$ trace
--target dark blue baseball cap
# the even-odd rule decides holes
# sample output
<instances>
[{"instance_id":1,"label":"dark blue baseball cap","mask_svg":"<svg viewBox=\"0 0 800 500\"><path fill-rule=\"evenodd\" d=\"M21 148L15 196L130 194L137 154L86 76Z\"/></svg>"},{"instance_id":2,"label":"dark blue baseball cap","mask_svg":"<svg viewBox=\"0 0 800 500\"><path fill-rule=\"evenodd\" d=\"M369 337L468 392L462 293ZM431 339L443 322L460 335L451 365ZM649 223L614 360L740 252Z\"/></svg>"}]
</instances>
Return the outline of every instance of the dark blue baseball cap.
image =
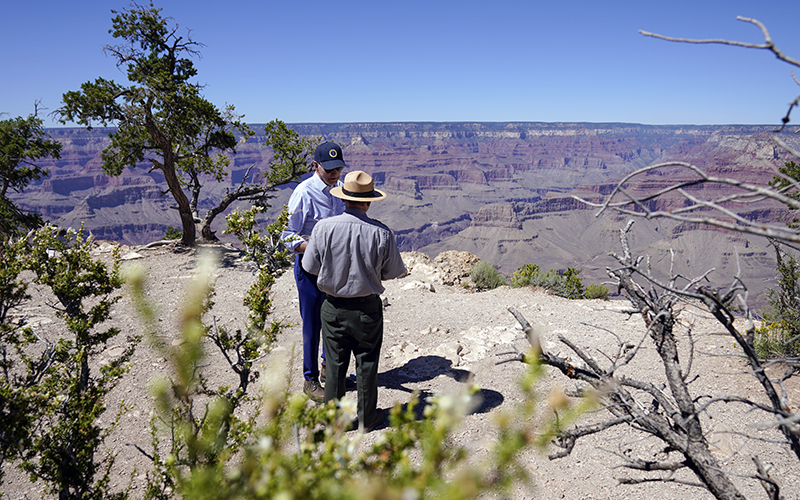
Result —
<instances>
[{"instance_id":1,"label":"dark blue baseball cap","mask_svg":"<svg viewBox=\"0 0 800 500\"><path fill-rule=\"evenodd\" d=\"M337 168L343 168L347 167L343 160L343 155L340 146L330 140L316 147L314 155L314 160L321 165L327 171Z\"/></svg>"}]
</instances>

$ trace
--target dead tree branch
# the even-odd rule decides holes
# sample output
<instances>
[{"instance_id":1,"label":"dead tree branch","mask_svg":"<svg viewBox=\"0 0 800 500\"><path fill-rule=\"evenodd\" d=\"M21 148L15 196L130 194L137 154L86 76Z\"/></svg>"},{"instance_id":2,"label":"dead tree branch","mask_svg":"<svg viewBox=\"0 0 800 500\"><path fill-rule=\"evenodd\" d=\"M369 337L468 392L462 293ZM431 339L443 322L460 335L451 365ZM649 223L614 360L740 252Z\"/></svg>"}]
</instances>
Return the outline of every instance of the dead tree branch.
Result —
<instances>
[{"instance_id":1,"label":"dead tree branch","mask_svg":"<svg viewBox=\"0 0 800 500\"><path fill-rule=\"evenodd\" d=\"M793 210L800 210L800 201L785 194L783 190L743 182L735 179L710 176L694 165L684 162L665 162L643 168L629 174L620 181L602 203L596 203L574 196L575 199L589 206L599 208L595 215L599 216L608 209L633 217L652 219L657 218L664 218L680 222L698 224L722 228L737 232L751 234L775 239L783 242L800 243L800 230L785 225L769 224L744 218L730 208L730 204L745 203L767 200L773 200ZM636 178L657 170L675 167L688 170L696 179L679 181L654 193L639 195L630 192L624 187ZM685 191L688 186L724 186L736 189L735 193L708 200L701 199ZM651 210L647 203L674 193L682 196L689 204L670 210ZM715 214L707 216L696 215L700 211Z\"/></svg>"},{"instance_id":2,"label":"dead tree branch","mask_svg":"<svg viewBox=\"0 0 800 500\"><path fill-rule=\"evenodd\" d=\"M774 43L769 32L764 24L755 19L739 16L738 15L737 20L753 24L759 28L764 38L764 43L752 43L728 40L724 39L696 39L671 37L640 30L639 33L645 36L668 41L693 44L716 44L763 50L769 51L775 55L777 59L796 67L800 67L800 61L788 56L779 49ZM800 104L800 95L790 105L786 115L781 119L782 123L781 127L776 132L782 131L789 122L791 113L794 107Z\"/></svg>"},{"instance_id":3,"label":"dead tree branch","mask_svg":"<svg viewBox=\"0 0 800 500\"><path fill-rule=\"evenodd\" d=\"M560 430L553 443L558 449L550 455L553 459L568 456L579 439L620 426L628 426L631 430L655 437L665 444L665 451L655 456L639 457L626 454L622 467L640 471L673 471L682 468L690 469L703 486L719 499L744 499L730 478L731 474L711 451L713 446L707 439L708 432L703 427L701 416L717 403L731 403L768 414L774 418L773 425L782 432L784 445L796 452L798 423L764 370L746 336L736 329L731 306L737 293L745 289L737 276L726 293L697 286L700 280L682 277L672 272L666 282L657 281L642 265L645 259L631 255L628 239L632 221L619 233L623 254L615 256L621 266L607 270L645 321L648 346L658 354L665 378L662 384L616 375L620 365L633 363L640 348L620 346L615 356L607 356L607 366L581 347L562 335L557 338L581 360L580 366L546 351L539 351L538 362L554 367L571 379L590 385L610 417L599 422ZM690 388L694 342L691 338L692 325L681 325L677 318L676 306L687 300L702 300L716 320L724 326L737 344L743 347L753 374L760 383L769 403L729 395L692 395ZM678 347L679 338L689 339L689 362L682 363ZM531 340L533 328L517 310L510 309ZM754 475L747 476L764 484L778 486L763 470ZM625 480L631 482L676 480L662 477ZM638 281L645 277L648 287L642 286ZM534 338L537 349L541 349L539 338ZM531 361L530 357L519 356L520 360ZM618 336L614 335L619 345L624 343Z\"/></svg>"}]
</instances>

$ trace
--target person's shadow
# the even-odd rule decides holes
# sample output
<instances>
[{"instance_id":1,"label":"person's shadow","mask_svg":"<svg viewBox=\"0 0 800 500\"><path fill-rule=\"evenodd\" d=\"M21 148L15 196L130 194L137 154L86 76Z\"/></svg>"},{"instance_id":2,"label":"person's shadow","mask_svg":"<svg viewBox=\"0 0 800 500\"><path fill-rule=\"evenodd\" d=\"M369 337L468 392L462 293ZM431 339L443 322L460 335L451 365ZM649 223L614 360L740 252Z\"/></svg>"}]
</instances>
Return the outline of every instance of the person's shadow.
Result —
<instances>
[{"instance_id":1,"label":"person's shadow","mask_svg":"<svg viewBox=\"0 0 800 500\"><path fill-rule=\"evenodd\" d=\"M405 384L433 379L443 374L461 383L467 382L471 374L470 372L462 369L452 368L452 362L444 357L428 355L411 359L404 365L378 374L378 386L405 392L413 393L414 389L407 388ZM504 400L503 394L490 389L482 388L474 395L475 405L470 413L485 413L499 406ZM415 408L415 413L418 420L424 418L425 407L430 404L427 400L435 394L426 390L419 390L419 402ZM403 406L403 412L408 407L406 402Z\"/></svg>"}]
</instances>

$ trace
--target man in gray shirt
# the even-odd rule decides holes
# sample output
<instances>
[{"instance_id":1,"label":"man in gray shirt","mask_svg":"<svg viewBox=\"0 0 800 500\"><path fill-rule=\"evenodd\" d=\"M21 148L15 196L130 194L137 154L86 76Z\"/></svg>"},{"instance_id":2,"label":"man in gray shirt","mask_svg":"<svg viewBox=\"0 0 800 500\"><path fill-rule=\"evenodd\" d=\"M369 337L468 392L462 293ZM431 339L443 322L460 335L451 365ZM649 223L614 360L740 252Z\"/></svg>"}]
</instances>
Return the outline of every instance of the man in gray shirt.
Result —
<instances>
[{"instance_id":1,"label":"man in gray shirt","mask_svg":"<svg viewBox=\"0 0 800 500\"><path fill-rule=\"evenodd\" d=\"M331 189L331 194L345 200L345 213L319 221L314 228L303 256L302 265L307 272L317 275L317 287L327 295L321 309L323 343L327 354L327 380L325 386L325 401L341 399L345 393L345 377L351 353L355 357L357 381L359 427L363 431L370 431L385 420L384 412L377 411L377 386L378 364L383 337L383 309L379 294L385 291L381 281L396 278L405 274L406 270L393 234L386 226L366 215L372 201L383 200L387 195L374 188L374 181L370 175L362 171L348 173L343 185Z\"/></svg>"}]
</instances>

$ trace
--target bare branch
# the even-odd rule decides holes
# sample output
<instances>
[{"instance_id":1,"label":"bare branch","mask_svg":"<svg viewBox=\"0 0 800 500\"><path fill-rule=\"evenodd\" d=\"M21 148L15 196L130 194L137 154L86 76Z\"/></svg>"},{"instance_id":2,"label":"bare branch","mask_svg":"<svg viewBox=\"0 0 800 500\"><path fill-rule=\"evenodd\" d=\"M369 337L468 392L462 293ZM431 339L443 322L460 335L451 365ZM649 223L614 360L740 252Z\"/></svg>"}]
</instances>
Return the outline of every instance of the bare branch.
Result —
<instances>
[{"instance_id":1,"label":"bare branch","mask_svg":"<svg viewBox=\"0 0 800 500\"><path fill-rule=\"evenodd\" d=\"M568 456L574 448L574 446L579 438L604 431L605 430L618 425L631 422L632 418L628 416L608 420L599 424L585 426L575 427L568 430L564 431L558 435L555 444L562 449L547 456L552 460Z\"/></svg>"},{"instance_id":2,"label":"bare branch","mask_svg":"<svg viewBox=\"0 0 800 500\"><path fill-rule=\"evenodd\" d=\"M718 44L771 51L779 60L800 68L800 61L792 58L786 55L775 46L767 29L762 23L755 19L738 16L737 20L753 24L760 29L764 38L764 43L758 44L720 39L698 39L678 38L665 36L640 30L640 34L646 36L668 41L695 44Z\"/></svg>"},{"instance_id":3,"label":"bare branch","mask_svg":"<svg viewBox=\"0 0 800 500\"><path fill-rule=\"evenodd\" d=\"M752 459L757 469L758 475L757 477L771 500L781 500L780 490L779 485L769 476L769 469L764 467L758 456L754 456Z\"/></svg>"}]
</instances>

